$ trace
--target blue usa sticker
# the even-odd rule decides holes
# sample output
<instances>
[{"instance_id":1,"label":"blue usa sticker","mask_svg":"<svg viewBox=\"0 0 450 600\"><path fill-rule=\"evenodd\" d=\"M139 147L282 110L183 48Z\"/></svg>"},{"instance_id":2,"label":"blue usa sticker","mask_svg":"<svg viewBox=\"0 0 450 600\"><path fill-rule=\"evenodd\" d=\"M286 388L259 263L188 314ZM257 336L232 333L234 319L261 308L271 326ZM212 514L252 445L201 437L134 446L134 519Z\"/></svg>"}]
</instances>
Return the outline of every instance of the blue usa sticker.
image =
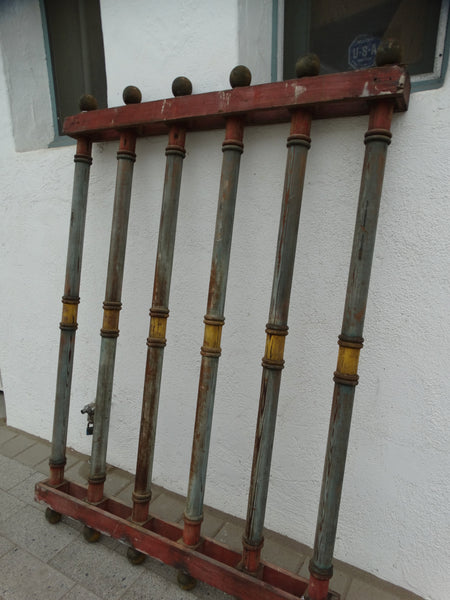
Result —
<instances>
[{"instance_id":1,"label":"blue usa sticker","mask_svg":"<svg viewBox=\"0 0 450 600\"><path fill-rule=\"evenodd\" d=\"M349 46L348 53L348 64L354 69L368 68L375 65L375 59L377 50L381 40L379 38L365 34L361 34L356 37Z\"/></svg>"}]
</instances>

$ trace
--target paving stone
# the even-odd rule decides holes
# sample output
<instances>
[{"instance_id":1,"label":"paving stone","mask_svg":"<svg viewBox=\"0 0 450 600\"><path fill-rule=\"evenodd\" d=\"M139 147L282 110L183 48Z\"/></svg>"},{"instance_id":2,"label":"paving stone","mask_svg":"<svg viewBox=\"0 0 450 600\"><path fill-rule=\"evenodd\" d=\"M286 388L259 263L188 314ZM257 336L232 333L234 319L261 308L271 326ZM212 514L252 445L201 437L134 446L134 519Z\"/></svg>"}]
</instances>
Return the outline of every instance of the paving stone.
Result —
<instances>
[{"instance_id":1,"label":"paving stone","mask_svg":"<svg viewBox=\"0 0 450 600\"><path fill-rule=\"evenodd\" d=\"M215 537L215 539L227 545L234 550L240 552L242 549L242 543L243 527L234 523L227 521L217 534Z\"/></svg>"},{"instance_id":2,"label":"paving stone","mask_svg":"<svg viewBox=\"0 0 450 600\"><path fill-rule=\"evenodd\" d=\"M3 456L7 457L12 458L31 446L35 443L35 440L23 434L19 434L2 444L1 448L1 452Z\"/></svg>"},{"instance_id":3,"label":"paving stone","mask_svg":"<svg viewBox=\"0 0 450 600\"><path fill-rule=\"evenodd\" d=\"M341 600L345 600L346 596L351 580L351 575L337 568L334 568L333 576L330 582L330 588L341 595Z\"/></svg>"},{"instance_id":4,"label":"paving stone","mask_svg":"<svg viewBox=\"0 0 450 600\"><path fill-rule=\"evenodd\" d=\"M84 526L81 522L65 515L62 515L62 517L61 522L65 525L72 528L79 532L83 530Z\"/></svg>"},{"instance_id":5,"label":"paving stone","mask_svg":"<svg viewBox=\"0 0 450 600\"><path fill-rule=\"evenodd\" d=\"M0 425L0 448L7 441L18 435L18 432L7 428L6 426L2 425Z\"/></svg>"},{"instance_id":6,"label":"paving stone","mask_svg":"<svg viewBox=\"0 0 450 600\"><path fill-rule=\"evenodd\" d=\"M200 598L214 600L232 600L231 596L202 583L198 582L194 590L188 592L181 589L176 582L177 571L172 567L167 566L153 559L148 558L145 564L146 568L140 575L136 581L121 598L128 600L193 600L193 598Z\"/></svg>"},{"instance_id":7,"label":"paving stone","mask_svg":"<svg viewBox=\"0 0 450 600\"><path fill-rule=\"evenodd\" d=\"M267 561L295 573L299 568L301 564L305 559L305 556L292 546L289 544L283 544L276 540L272 539L266 535L262 552L262 558Z\"/></svg>"},{"instance_id":8,"label":"paving stone","mask_svg":"<svg viewBox=\"0 0 450 600\"><path fill-rule=\"evenodd\" d=\"M224 525L224 521L223 517L219 517L211 511L205 508L204 513L204 518L201 529L202 535L208 537L214 538L214 537Z\"/></svg>"},{"instance_id":9,"label":"paving stone","mask_svg":"<svg viewBox=\"0 0 450 600\"><path fill-rule=\"evenodd\" d=\"M89 544L79 537L63 549L50 562L51 566L63 573L93 593L106 600L116 600L124 595L127 590L137 579L141 573L140 569L132 565L124 558L111 551L101 544Z\"/></svg>"},{"instance_id":10,"label":"paving stone","mask_svg":"<svg viewBox=\"0 0 450 600\"><path fill-rule=\"evenodd\" d=\"M119 492L115 494L114 493L114 497L121 501L129 506L133 505L132 504L132 498L131 496L134 489L134 483L129 483L128 485Z\"/></svg>"},{"instance_id":11,"label":"paving stone","mask_svg":"<svg viewBox=\"0 0 450 600\"><path fill-rule=\"evenodd\" d=\"M128 473L126 474L131 478L131 482L124 488L120 492L113 494L115 498L126 504L131 507L132 503L132 493L134 490L134 476ZM164 490L158 486L154 485L152 487L152 501L155 501L157 497L161 495Z\"/></svg>"},{"instance_id":12,"label":"paving stone","mask_svg":"<svg viewBox=\"0 0 450 600\"><path fill-rule=\"evenodd\" d=\"M400 600L401 596L392 594L359 579L354 579L351 584L347 595L346 600Z\"/></svg>"},{"instance_id":13,"label":"paving stone","mask_svg":"<svg viewBox=\"0 0 450 600\"><path fill-rule=\"evenodd\" d=\"M199 581L191 594L196 598L202 599L221 600L232 600L236 598L235 596L232 596L222 591L207 585Z\"/></svg>"},{"instance_id":14,"label":"paving stone","mask_svg":"<svg viewBox=\"0 0 450 600\"><path fill-rule=\"evenodd\" d=\"M35 487L36 483L40 482L44 479L41 473L33 473L29 477L10 489L8 493L22 501L28 504L30 504L42 511L45 511L46 507L45 503L39 503L34 499Z\"/></svg>"},{"instance_id":15,"label":"paving stone","mask_svg":"<svg viewBox=\"0 0 450 600\"><path fill-rule=\"evenodd\" d=\"M46 459L34 466L34 469L39 472L46 477L50 476L49 475L49 466L48 459Z\"/></svg>"},{"instance_id":16,"label":"paving stone","mask_svg":"<svg viewBox=\"0 0 450 600\"><path fill-rule=\"evenodd\" d=\"M20 548L15 548L0 558L0 596L7 600L59 600L73 587L74 583L71 579L65 576Z\"/></svg>"},{"instance_id":17,"label":"paving stone","mask_svg":"<svg viewBox=\"0 0 450 600\"><path fill-rule=\"evenodd\" d=\"M119 469L111 469L111 468L107 470L107 475L104 488L105 495L110 496L114 496L130 484L131 480L131 476L127 473Z\"/></svg>"},{"instance_id":18,"label":"paving stone","mask_svg":"<svg viewBox=\"0 0 450 600\"><path fill-rule=\"evenodd\" d=\"M130 485L131 475L122 470L110 467L107 471L107 476L104 489L106 496L116 496L125 488ZM84 460L77 460L75 463L65 468L65 477L71 481L86 486L88 482L90 467L88 462ZM48 474L48 465L47 463L46 470ZM69 462L69 456L67 456L68 464ZM41 468L38 464L36 468Z\"/></svg>"},{"instance_id":19,"label":"paving stone","mask_svg":"<svg viewBox=\"0 0 450 600\"><path fill-rule=\"evenodd\" d=\"M50 453L50 445L47 443L38 441L32 445L22 452L16 455L14 458L23 464L28 466L33 467L43 461L47 461L47 470L48 468L48 461Z\"/></svg>"},{"instance_id":20,"label":"paving stone","mask_svg":"<svg viewBox=\"0 0 450 600\"><path fill-rule=\"evenodd\" d=\"M122 557L126 558L129 545L125 541L119 540L113 540L117 543L114 547L114 551L116 555L120 555Z\"/></svg>"},{"instance_id":21,"label":"paving stone","mask_svg":"<svg viewBox=\"0 0 450 600\"><path fill-rule=\"evenodd\" d=\"M179 521L184 513L185 505L185 500L181 497L169 494L170 493L163 493L150 503L150 513L164 520L175 522Z\"/></svg>"},{"instance_id":22,"label":"paving stone","mask_svg":"<svg viewBox=\"0 0 450 600\"><path fill-rule=\"evenodd\" d=\"M86 460L84 456L69 450L66 454L66 461L65 472L75 465ZM47 478L49 475L49 453L45 459L34 466L34 469L45 475Z\"/></svg>"},{"instance_id":23,"label":"paving stone","mask_svg":"<svg viewBox=\"0 0 450 600\"><path fill-rule=\"evenodd\" d=\"M66 466L69 467L81 461L88 462L89 457L76 451L69 447L67 447L66 450Z\"/></svg>"},{"instance_id":24,"label":"paving stone","mask_svg":"<svg viewBox=\"0 0 450 600\"><path fill-rule=\"evenodd\" d=\"M43 561L47 562L72 541L80 535L76 530L60 524L52 525L46 521L41 511L32 506L26 505L24 508L12 514L8 519L0 521L0 534L6 537L20 547Z\"/></svg>"},{"instance_id":25,"label":"paving stone","mask_svg":"<svg viewBox=\"0 0 450 600\"><path fill-rule=\"evenodd\" d=\"M4 537L0 535L0 557L2 556L14 548L14 544L11 541Z\"/></svg>"},{"instance_id":26,"label":"paving stone","mask_svg":"<svg viewBox=\"0 0 450 600\"><path fill-rule=\"evenodd\" d=\"M26 503L20 500L13 495L4 491L0 490L0 519L2 520L7 519L15 512L26 506Z\"/></svg>"},{"instance_id":27,"label":"paving stone","mask_svg":"<svg viewBox=\"0 0 450 600\"><path fill-rule=\"evenodd\" d=\"M99 596L92 593L82 586L77 584L64 596L62 600L100 600Z\"/></svg>"},{"instance_id":28,"label":"paving stone","mask_svg":"<svg viewBox=\"0 0 450 600\"><path fill-rule=\"evenodd\" d=\"M65 472L65 477L69 480L73 482L78 483L82 485L87 485L87 480L89 476L89 463L82 461L70 466L66 467Z\"/></svg>"},{"instance_id":29,"label":"paving stone","mask_svg":"<svg viewBox=\"0 0 450 600\"><path fill-rule=\"evenodd\" d=\"M117 550L118 548L121 544L118 540L104 534L102 534L99 541L102 545L111 550Z\"/></svg>"},{"instance_id":30,"label":"paving stone","mask_svg":"<svg viewBox=\"0 0 450 600\"><path fill-rule=\"evenodd\" d=\"M177 581L177 576L178 572L176 568L166 565L159 560L148 557L144 565L146 569L153 575L165 580L169 584L176 584L176 588L170 587L172 591L176 590L182 593L187 593L178 587ZM229 600L233 597L198 580L197 584L193 590L186 592L190 595L185 598L198 598L216 600ZM178 596L172 596L168 595L162 597L168 600L173 597L178 598ZM185 596L180 596L184 600Z\"/></svg>"},{"instance_id":31,"label":"paving stone","mask_svg":"<svg viewBox=\"0 0 450 600\"><path fill-rule=\"evenodd\" d=\"M305 578L309 578L309 562L311 557L306 557L298 573L300 576Z\"/></svg>"},{"instance_id":32,"label":"paving stone","mask_svg":"<svg viewBox=\"0 0 450 600\"><path fill-rule=\"evenodd\" d=\"M156 498L166 491L165 489L161 487L154 484L152 484L152 489L151 487L152 493L152 499L153 501L157 499Z\"/></svg>"},{"instance_id":33,"label":"paving stone","mask_svg":"<svg viewBox=\"0 0 450 600\"><path fill-rule=\"evenodd\" d=\"M23 465L14 460L7 457L1 457L0 464L0 488L7 491L32 475L34 472L32 468Z\"/></svg>"},{"instance_id":34,"label":"paving stone","mask_svg":"<svg viewBox=\"0 0 450 600\"><path fill-rule=\"evenodd\" d=\"M176 572L172 581L167 577L162 576L159 572L155 572L156 568L152 565L151 570L146 570L139 569L139 575L135 582L128 588L126 593L120 597L127 600L141 600L145 598L147 600L192 600L192 593L184 591L178 586L175 580Z\"/></svg>"},{"instance_id":35,"label":"paving stone","mask_svg":"<svg viewBox=\"0 0 450 600\"><path fill-rule=\"evenodd\" d=\"M109 467L107 470L107 474L104 489L105 495L110 496L116 496L131 483L131 475L126 472L119 469ZM69 480L82 485L87 485L90 469L89 463L86 461L79 461L65 470L65 477Z\"/></svg>"}]
</instances>

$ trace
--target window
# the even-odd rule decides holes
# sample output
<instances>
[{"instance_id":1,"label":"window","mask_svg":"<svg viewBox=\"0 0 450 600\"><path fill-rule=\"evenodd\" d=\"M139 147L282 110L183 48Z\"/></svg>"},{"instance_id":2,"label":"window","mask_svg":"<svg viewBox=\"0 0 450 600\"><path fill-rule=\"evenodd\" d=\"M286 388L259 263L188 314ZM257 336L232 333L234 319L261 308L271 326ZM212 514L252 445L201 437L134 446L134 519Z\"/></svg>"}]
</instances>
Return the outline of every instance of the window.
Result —
<instances>
[{"instance_id":1,"label":"window","mask_svg":"<svg viewBox=\"0 0 450 600\"><path fill-rule=\"evenodd\" d=\"M428 88L442 84L444 60L444 49L448 18L449 0L343 0L339 2L332 0L284 0L284 57L283 78L288 79L295 77L295 62L298 57L309 52L314 52L321 58L321 73L330 73L375 66L375 54L381 39L392 37L400 41L403 51L403 62L407 64L413 82L428 82Z\"/></svg>"},{"instance_id":2,"label":"window","mask_svg":"<svg viewBox=\"0 0 450 600\"><path fill-rule=\"evenodd\" d=\"M107 106L105 62L99 0L42 0L41 7L43 15L44 30L47 40L47 53L51 64L50 79L53 84L53 96L55 131L61 135L64 118L79 112L79 98L86 93L94 94L101 109Z\"/></svg>"}]
</instances>

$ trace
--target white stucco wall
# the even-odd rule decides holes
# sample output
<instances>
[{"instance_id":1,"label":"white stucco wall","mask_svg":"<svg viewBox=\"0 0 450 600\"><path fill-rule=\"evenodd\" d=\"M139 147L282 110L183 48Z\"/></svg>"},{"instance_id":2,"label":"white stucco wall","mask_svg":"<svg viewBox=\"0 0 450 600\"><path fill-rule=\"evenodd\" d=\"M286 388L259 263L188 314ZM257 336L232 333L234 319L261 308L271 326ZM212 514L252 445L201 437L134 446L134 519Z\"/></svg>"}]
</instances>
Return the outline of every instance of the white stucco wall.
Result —
<instances>
[{"instance_id":1,"label":"white stucco wall","mask_svg":"<svg viewBox=\"0 0 450 600\"><path fill-rule=\"evenodd\" d=\"M387 165L360 369L335 556L432 600L446 600L450 582L450 462L449 296L450 292L450 173L447 165L450 148L450 82L440 89L413 94L408 113L395 116ZM313 123L292 298L266 522L267 526L311 546L313 541L340 328L367 123L366 117ZM73 147L45 149L16 153L10 106L10 84L2 60L0 78L1 171L0 266L1 277L0 362L9 424L48 439L51 435L60 318L73 170ZM263 353L284 170L286 125L247 129L238 196L206 496L206 504L245 517ZM189 134L184 167L157 440L154 481L182 494L186 491L195 407L220 168L223 131ZM102 1L102 13L110 106L120 104L124 85L139 85L145 101L170 96L171 80L182 73L192 79L195 93L228 87L228 73L239 61L238 2L198 1L133 2ZM165 138L138 141L114 388L108 462L134 470L163 175ZM115 143L95 147L89 198L68 445L89 452L81 406L94 400L115 173ZM26 13L36 8L36 0L23 1ZM24 93L33 93L28 78L23 76Z\"/></svg>"}]
</instances>

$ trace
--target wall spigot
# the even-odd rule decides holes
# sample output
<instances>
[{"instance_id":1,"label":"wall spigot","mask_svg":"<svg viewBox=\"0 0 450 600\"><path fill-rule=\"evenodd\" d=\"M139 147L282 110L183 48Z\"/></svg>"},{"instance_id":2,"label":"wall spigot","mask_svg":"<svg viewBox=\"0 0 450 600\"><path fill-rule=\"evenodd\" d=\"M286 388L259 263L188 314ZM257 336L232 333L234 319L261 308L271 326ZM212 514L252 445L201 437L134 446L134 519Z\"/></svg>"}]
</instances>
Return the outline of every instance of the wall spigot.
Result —
<instances>
[{"instance_id":1,"label":"wall spigot","mask_svg":"<svg viewBox=\"0 0 450 600\"><path fill-rule=\"evenodd\" d=\"M87 414L87 420L86 435L93 435L94 424L95 404L94 402L85 405L82 410L81 408L81 413L83 414Z\"/></svg>"}]
</instances>

